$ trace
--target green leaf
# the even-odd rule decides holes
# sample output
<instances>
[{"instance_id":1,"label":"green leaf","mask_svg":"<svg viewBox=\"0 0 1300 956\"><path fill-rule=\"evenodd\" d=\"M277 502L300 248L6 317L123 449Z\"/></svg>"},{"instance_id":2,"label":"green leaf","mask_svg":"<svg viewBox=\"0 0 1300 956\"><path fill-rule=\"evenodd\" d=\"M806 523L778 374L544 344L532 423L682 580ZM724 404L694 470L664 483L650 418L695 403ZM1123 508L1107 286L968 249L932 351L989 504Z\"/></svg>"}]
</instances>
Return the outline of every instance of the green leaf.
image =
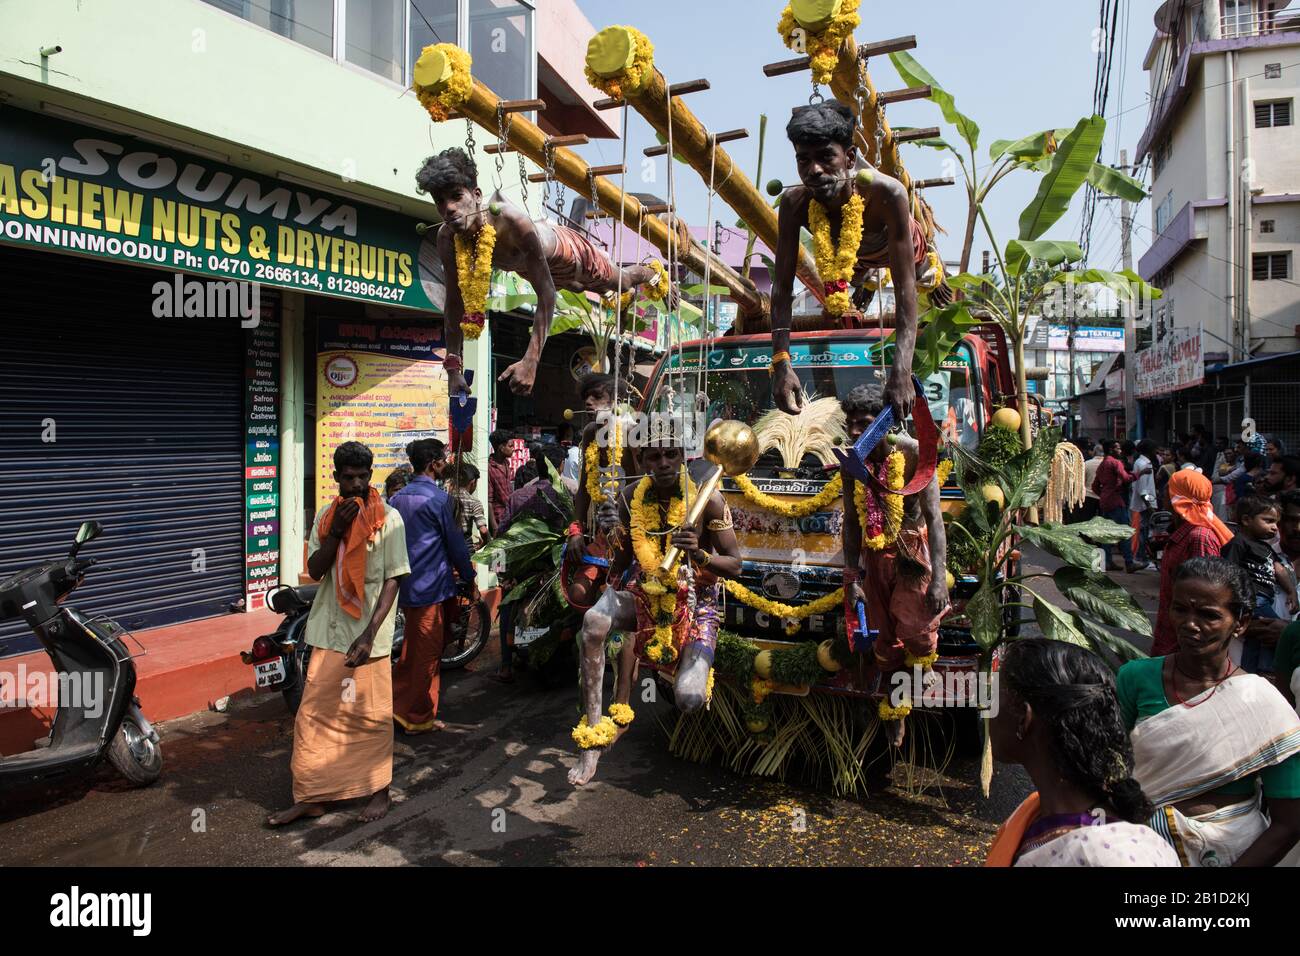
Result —
<instances>
[{"instance_id":1,"label":"green leaf","mask_svg":"<svg viewBox=\"0 0 1300 956\"><path fill-rule=\"evenodd\" d=\"M489 299L488 306L489 311L506 312L511 312L523 305L537 305L537 296L533 293L512 293L510 294L494 296Z\"/></svg>"},{"instance_id":2,"label":"green leaf","mask_svg":"<svg viewBox=\"0 0 1300 956\"><path fill-rule=\"evenodd\" d=\"M985 582L981 582L979 589L966 605L965 612L971 622L971 637L986 651L998 644L1002 631L1002 608L995 590Z\"/></svg>"},{"instance_id":3,"label":"green leaf","mask_svg":"<svg viewBox=\"0 0 1300 956\"><path fill-rule=\"evenodd\" d=\"M951 287L969 294L983 295L986 289L996 288L995 278L990 274L982 274L962 273L957 275L947 277L945 281Z\"/></svg>"},{"instance_id":4,"label":"green leaf","mask_svg":"<svg viewBox=\"0 0 1300 956\"><path fill-rule=\"evenodd\" d=\"M1004 474L1008 473L1006 509L1013 510L1034 506L1042 497L1049 481L1052 459L1055 448L1061 439L1061 430L1049 428L1040 431L1031 448L1012 459L1004 469Z\"/></svg>"},{"instance_id":5,"label":"green leaf","mask_svg":"<svg viewBox=\"0 0 1300 956\"><path fill-rule=\"evenodd\" d=\"M768 255L761 253L757 253L761 261L768 271L770 276L775 276L776 272L776 268L774 260Z\"/></svg>"},{"instance_id":6,"label":"green leaf","mask_svg":"<svg viewBox=\"0 0 1300 956\"><path fill-rule=\"evenodd\" d=\"M1118 543L1132 536L1134 532L1133 527L1099 517L1095 517L1085 522L1072 524L1067 527L1081 537L1087 538L1100 544L1113 544Z\"/></svg>"},{"instance_id":7,"label":"green leaf","mask_svg":"<svg viewBox=\"0 0 1300 956\"><path fill-rule=\"evenodd\" d=\"M1070 613L1044 600L1035 594L1033 600L1035 618L1044 637L1077 645L1087 648L1091 646L1086 636L1076 627L1074 620Z\"/></svg>"},{"instance_id":8,"label":"green leaf","mask_svg":"<svg viewBox=\"0 0 1300 956\"><path fill-rule=\"evenodd\" d=\"M1070 133L1070 129L1055 129L1031 134L1018 140L998 140L990 146L990 159L995 161L1007 154L1020 165L1029 165L1051 156L1057 144Z\"/></svg>"},{"instance_id":9,"label":"green leaf","mask_svg":"<svg viewBox=\"0 0 1300 956\"><path fill-rule=\"evenodd\" d=\"M688 295L702 295L704 292L704 284L701 282L686 286L679 287L681 292ZM708 294L711 296L716 295L726 295L729 291L726 286L710 285Z\"/></svg>"},{"instance_id":10,"label":"green leaf","mask_svg":"<svg viewBox=\"0 0 1300 956\"><path fill-rule=\"evenodd\" d=\"M1094 162L1088 176L1088 182L1101 192L1111 196L1116 196L1135 203L1147 198L1147 192L1141 181L1117 169Z\"/></svg>"},{"instance_id":11,"label":"green leaf","mask_svg":"<svg viewBox=\"0 0 1300 956\"><path fill-rule=\"evenodd\" d=\"M972 151L978 147L979 127L969 118L956 109L952 95L906 51L890 53L890 58L900 76L909 88L913 88L927 85L931 87L931 98L940 108L947 122L957 128L961 136L969 145Z\"/></svg>"},{"instance_id":12,"label":"green leaf","mask_svg":"<svg viewBox=\"0 0 1300 956\"><path fill-rule=\"evenodd\" d=\"M1100 114L1080 120L1072 132L1060 143L1044 176L1034 199L1020 215L1018 239L1022 240L1036 240L1065 215L1075 194L1087 179L1103 141L1106 125L1105 119Z\"/></svg>"},{"instance_id":13,"label":"green leaf","mask_svg":"<svg viewBox=\"0 0 1300 956\"><path fill-rule=\"evenodd\" d=\"M1088 613L1091 617L1111 625L1133 631L1144 636L1150 636L1152 632L1151 621L1127 591L1103 573L1064 565L1053 573L1053 579L1059 591L1071 600L1080 610Z\"/></svg>"},{"instance_id":14,"label":"green leaf","mask_svg":"<svg viewBox=\"0 0 1300 956\"><path fill-rule=\"evenodd\" d=\"M1074 529L1077 525L1066 526L1048 523L1036 526L1026 524L1016 529L1024 540L1058 557L1076 567L1091 569L1096 552L1095 547L1082 540Z\"/></svg>"},{"instance_id":15,"label":"green leaf","mask_svg":"<svg viewBox=\"0 0 1300 956\"><path fill-rule=\"evenodd\" d=\"M970 472L963 469L959 479L966 504L963 516L969 515L982 537L990 534L994 522L990 520L990 504L984 501L981 490L982 485Z\"/></svg>"},{"instance_id":16,"label":"green leaf","mask_svg":"<svg viewBox=\"0 0 1300 956\"><path fill-rule=\"evenodd\" d=\"M1048 240L1036 240L1030 241L1012 240L1006 245L1005 260L1008 271L1011 276L1019 276L1033 259L1054 267L1064 262L1076 262L1083 258L1082 250L1077 243L1070 241Z\"/></svg>"},{"instance_id":17,"label":"green leaf","mask_svg":"<svg viewBox=\"0 0 1300 956\"><path fill-rule=\"evenodd\" d=\"M1077 612L1072 612L1071 617L1076 628L1087 637L1092 644L1093 651L1106 660L1103 650L1108 650L1119 658L1121 662L1146 658L1148 656L1126 639L1085 618Z\"/></svg>"},{"instance_id":18,"label":"green leaf","mask_svg":"<svg viewBox=\"0 0 1300 956\"><path fill-rule=\"evenodd\" d=\"M941 137L926 137L908 141L908 145L920 146L934 149L942 151L945 150L951 151L956 154L957 150L949 143ZM897 126L892 128L895 133L909 132L916 127Z\"/></svg>"},{"instance_id":19,"label":"green leaf","mask_svg":"<svg viewBox=\"0 0 1300 956\"><path fill-rule=\"evenodd\" d=\"M494 539L470 557L473 562L491 566L494 558L499 557L504 561L508 570L517 571L527 562L546 552L557 536L545 523L536 518L529 517L512 524L504 534Z\"/></svg>"},{"instance_id":20,"label":"green leaf","mask_svg":"<svg viewBox=\"0 0 1300 956\"><path fill-rule=\"evenodd\" d=\"M1144 296L1151 299L1162 298L1162 291L1149 284L1131 270L1116 272L1094 268L1090 268L1077 272L1061 272L1052 277L1052 281L1064 284L1073 283L1077 285L1103 285L1110 289L1120 301L1130 301Z\"/></svg>"},{"instance_id":21,"label":"green leaf","mask_svg":"<svg viewBox=\"0 0 1300 956\"><path fill-rule=\"evenodd\" d=\"M557 335L581 327L584 321L584 317L570 312L555 311L548 335Z\"/></svg>"},{"instance_id":22,"label":"green leaf","mask_svg":"<svg viewBox=\"0 0 1300 956\"><path fill-rule=\"evenodd\" d=\"M567 521L573 521L575 505L567 486L549 458L544 457L549 479L559 498L566 512L565 516ZM567 544L567 538L562 536L562 541Z\"/></svg>"},{"instance_id":23,"label":"green leaf","mask_svg":"<svg viewBox=\"0 0 1300 956\"><path fill-rule=\"evenodd\" d=\"M501 604L504 605L518 600L523 597L526 593L540 579L540 574L534 574L527 577L519 583L502 599Z\"/></svg>"}]
</instances>

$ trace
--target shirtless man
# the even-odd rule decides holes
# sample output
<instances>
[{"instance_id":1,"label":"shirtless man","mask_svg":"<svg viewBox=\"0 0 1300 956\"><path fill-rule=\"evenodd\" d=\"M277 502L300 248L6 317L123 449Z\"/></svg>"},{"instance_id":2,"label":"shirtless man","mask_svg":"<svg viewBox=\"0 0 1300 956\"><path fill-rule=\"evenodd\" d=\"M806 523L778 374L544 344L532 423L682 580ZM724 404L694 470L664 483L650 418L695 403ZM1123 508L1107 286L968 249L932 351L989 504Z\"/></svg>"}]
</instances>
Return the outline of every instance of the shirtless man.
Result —
<instances>
[{"instance_id":1,"label":"shirtless man","mask_svg":"<svg viewBox=\"0 0 1300 956\"><path fill-rule=\"evenodd\" d=\"M704 706L720 621L717 578L737 578L741 568L739 546L721 492L715 491L710 497L697 526L682 526L669 535L653 538L661 554L664 540L681 549L681 561L689 561L694 569L695 607L675 615L674 645L679 655L674 678L674 697L677 707L686 714ZM619 535L611 560L610 585L584 617L581 638L583 687L587 725L594 727L602 718L602 697L606 639L613 630L635 635L635 640L625 640L620 655L614 704L627 705L636 677L640 653L653 636L656 624L644 586L648 578L644 569L633 564L639 532L634 528ZM597 511L601 526L631 528L629 503L643 483L646 507L658 510L659 526L664 526L673 500L680 497L684 454L679 438L639 449L636 456L640 468L647 476L621 496L617 507L608 501ZM604 747L582 749L578 763L569 774L569 783L580 787L591 780ZM631 565L633 572L629 587L623 591L614 585ZM678 589L679 606L686 591Z\"/></svg>"},{"instance_id":2,"label":"shirtless man","mask_svg":"<svg viewBox=\"0 0 1300 956\"><path fill-rule=\"evenodd\" d=\"M788 358L793 288L801 228L809 227L809 202L816 201L825 209L832 240L838 243L843 208L855 192L865 200L861 243L851 281L855 303L860 309L871 297L863 284L869 270L889 266L894 282L897 330L894 359L885 388L885 400L894 407L897 422L909 415L915 396L910 377L917 330L917 280L937 281L930 273L930 251L923 226L912 217L907 190L899 181L866 165L855 175L859 157L853 144L854 118L846 106L831 102L796 109L786 129L794 148L801 185L789 189L779 203L778 238L771 300L774 402L785 412L798 415L803 401L799 379ZM823 276L828 294L835 289L830 277Z\"/></svg>"},{"instance_id":3,"label":"shirtless man","mask_svg":"<svg viewBox=\"0 0 1300 956\"><path fill-rule=\"evenodd\" d=\"M904 498L902 526L892 539L886 526L884 546L878 550L864 545L864 532L855 499L857 481L842 468L844 505L843 542L845 599L852 620L857 601L865 601L869 627L880 631L873 644L876 664L883 676L881 687L888 692L890 672L919 665L929 672L937 646L939 620L951 604L946 579L946 533L942 519L938 481L934 477L922 491ZM864 384L853 388L842 401L849 443L857 442L883 408L882 388L877 384ZM892 444L882 439L868 454L866 466L885 482L887 457L898 450L905 458L904 483L916 472L919 444L907 434L897 434ZM892 743L901 747L905 732L905 718L886 722ZM865 490L875 512L881 511L873 485ZM922 688L913 688L913 700L918 699Z\"/></svg>"},{"instance_id":4,"label":"shirtless man","mask_svg":"<svg viewBox=\"0 0 1300 956\"><path fill-rule=\"evenodd\" d=\"M538 298L530 341L523 357L498 376L516 394L531 395L540 356L553 318L557 288L573 291L605 293L619 290L628 291L657 277L649 266L635 265L621 269L583 233L547 220L533 221L526 211L505 201L498 190L485 206L473 162L463 149L453 147L427 159L416 175L417 188L431 196L443 221L437 237L437 248L445 271L447 292L444 315L449 394L469 390L461 367L462 336L461 323L465 316L455 255L453 236L476 237L483 223L491 223L497 235L491 263L495 269L516 272L530 282Z\"/></svg>"}]
</instances>

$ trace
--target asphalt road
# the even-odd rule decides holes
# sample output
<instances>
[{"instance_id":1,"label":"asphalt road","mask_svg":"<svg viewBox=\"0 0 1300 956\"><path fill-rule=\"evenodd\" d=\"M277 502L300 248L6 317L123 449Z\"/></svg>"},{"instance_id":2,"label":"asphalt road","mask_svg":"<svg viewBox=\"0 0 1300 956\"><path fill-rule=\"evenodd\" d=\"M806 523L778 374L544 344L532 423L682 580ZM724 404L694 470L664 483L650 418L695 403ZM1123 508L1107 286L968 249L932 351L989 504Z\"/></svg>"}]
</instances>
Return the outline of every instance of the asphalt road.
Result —
<instances>
[{"instance_id":1,"label":"asphalt road","mask_svg":"<svg viewBox=\"0 0 1300 956\"><path fill-rule=\"evenodd\" d=\"M360 825L357 803L340 806L323 817L274 832L263 825L267 813L290 803L291 720L279 695L234 700L226 713L201 713L162 724L165 775L150 789L127 791L106 768L93 780L41 798L0 806L0 864L233 866L344 865L979 865L996 828L1030 789L1019 767L997 766L988 800L979 793L977 758L957 757L940 773L909 782L899 767L889 788L858 799L838 799L807 787L738 775L719 766L692 764L669 755L661 724L675 713L667 703L640 704L634 726L602 760L595 783L575 792L565 777L575 758L568 734L574 720L574 689L543 690L527 673L508 687L487 679L497 664L491 647L470 671L454 672L444 680L443 732L419 738L397 738L392 810L384 820ZM1149 573L1115 576L1151 607L1158 578Z\"/></svg>"}]
</instances>

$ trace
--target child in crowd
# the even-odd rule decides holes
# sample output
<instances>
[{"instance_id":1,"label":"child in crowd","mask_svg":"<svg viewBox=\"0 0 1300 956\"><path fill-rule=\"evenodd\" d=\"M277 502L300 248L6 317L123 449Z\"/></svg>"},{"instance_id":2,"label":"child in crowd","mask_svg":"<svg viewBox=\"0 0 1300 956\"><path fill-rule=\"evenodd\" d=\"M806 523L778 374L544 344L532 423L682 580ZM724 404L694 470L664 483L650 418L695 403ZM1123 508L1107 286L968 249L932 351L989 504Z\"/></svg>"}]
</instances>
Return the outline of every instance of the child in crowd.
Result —
<instances>
[{"instance_id":1,"label":"child in crowd","mask_svg":"<svg viewBox=\"0 0 1300 956\"><path fill-rule=\"evenodd\" d=\"M1222 550L1221 556L1246 571L1253 584L1255 597L1253 613L1255 618L1272 619L1278 617L1274 608L1275 596L1279 589L1285 594L1289 613L1293 615L1299 610L1295 586L1290 576L1278 560L1270 542L1277 537L1280 511L1275 501L1259 495L1249 494L1240 499L1236 506L1238 527L1236 535ZM1262 645L1258 638L1245 638L1240 666L1249 673L1271 673L1273 669L1273 649Z\"/></svg>"}]
</instances>

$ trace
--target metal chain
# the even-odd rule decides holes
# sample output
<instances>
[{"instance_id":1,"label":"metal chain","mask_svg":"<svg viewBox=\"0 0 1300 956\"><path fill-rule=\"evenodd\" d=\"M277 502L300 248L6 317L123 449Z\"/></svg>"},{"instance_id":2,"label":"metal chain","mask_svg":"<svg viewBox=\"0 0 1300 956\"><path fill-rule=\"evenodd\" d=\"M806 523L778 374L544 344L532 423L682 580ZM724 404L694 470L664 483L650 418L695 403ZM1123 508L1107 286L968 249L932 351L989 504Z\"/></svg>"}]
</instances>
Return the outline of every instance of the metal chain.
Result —
<instances>
[{"instance_id":1,"label":"metal chain","mask_svg":"<svg viewBox=\"0 0 1300 956\"><path fill-rule=\"evenodd\" d=\"M474 125L473 121L467 118L466 121L467 126L466 139L466 146L467 154L472 162L476 148L476 144L474 136Z\"/></svg>"},{"instance_id":2,"label":"metal chain","mask_svg":"<svg viewBox=\"0 0 1300 956\"><path fill-rule=\"evenodd\" d=\"M502 184L502 173L504 166L504 149L507 144L506 137L505 116L503 104L498 103L496 115L497 121L497 152L494 158L496 174L496 185L499 190Z\"/></svg>"},{"instance_id":3,"label":"metal chain","mask_svg":"<svg viewBox=\"0 0 1300 956\"><path fill-rule=\"evenodd\" d=\"M522 151L517 151L518 162L521 190L521 196L523 207L527 212L529 192L528 191L528 174L526 168L524 156Z\"/></svg>"},{"instance_id":4,"label":"metal chain","mask_svg":"<svg viewBox=\"0 0 1300 956\"><path fill-rule=\"evenodd\" d=\"M818 105L824 102L825 98L820 92L820 88L815 77L815 73L812 74L812 92L807 103L811 106Z\"/></svg>"},{"instance_id":5,"label":"metal chain","mask_svg":"<svg viewBox=\"0 0 1300 956\"><path fill-rule=\"evenodd\" d=\"M547 207L550 202L551 188L551 183L554 176L554 154L555 148L549 139L544 144L543 149L545 178L543 181L542 204L544 216Z\"/></svg>"}]
</instances>

